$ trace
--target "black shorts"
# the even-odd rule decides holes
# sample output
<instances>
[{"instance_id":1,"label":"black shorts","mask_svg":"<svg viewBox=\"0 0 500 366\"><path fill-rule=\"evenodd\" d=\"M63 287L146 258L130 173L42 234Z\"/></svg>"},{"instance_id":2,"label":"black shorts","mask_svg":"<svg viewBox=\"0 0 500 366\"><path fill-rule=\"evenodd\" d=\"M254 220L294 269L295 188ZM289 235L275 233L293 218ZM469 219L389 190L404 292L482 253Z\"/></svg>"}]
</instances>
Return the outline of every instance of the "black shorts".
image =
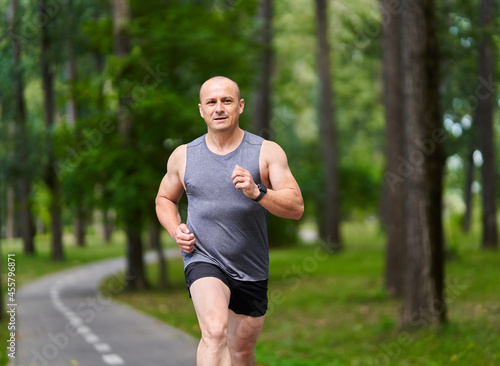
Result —
<instances>
[{"instance_id":1,"label":"black shorts","mask_svg":"<svg viewBox=\"0 0 500 366\"><path fill-rule=\"evenodd\" d=\"M185 270L186 283L189 291L190 286L198 279L206 277L214 277L219 279L228 286L231 292L230 298L229 309L238 314L247 315L253 317L258 317L266 314L268 303L267 293L268 287L268 280L258 281L241 281L235 280L229 276L217 266L213 264L202 262L195 262L188 265Z\"/></svg>"}]
</instances>

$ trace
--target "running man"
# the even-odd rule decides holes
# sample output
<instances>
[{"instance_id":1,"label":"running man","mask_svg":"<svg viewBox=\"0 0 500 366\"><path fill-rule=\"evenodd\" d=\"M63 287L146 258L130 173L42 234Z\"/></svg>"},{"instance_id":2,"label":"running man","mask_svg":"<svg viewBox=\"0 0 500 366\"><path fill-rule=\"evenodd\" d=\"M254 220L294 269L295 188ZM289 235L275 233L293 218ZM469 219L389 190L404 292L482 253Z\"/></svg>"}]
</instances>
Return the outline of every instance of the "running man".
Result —
<instances>
[{"instance_id":1,"label":"running man","mask_svg":"<svg viewBox=\"0 0 500 366\"><path fill-rule=\"evenodd\" d=\"M205 81L200 90L199 111L207 126L207 133L191 142L176 149L168 159L167 172L161 183L156 200L156 210L159 221L177 243L183 255L186 283L195 309L202 334L197 353L197 366L255 366L254 348L263 325L268 302L267 293L269 258L267 231L267 212L285 218L300 219L304 209L303 201L300 189L289 168L286 155L279 145L243 130L239 126L239 116L243 112L245 102L241 97L237 83L226 77L218 76ZM185 190L188 198L188 217L186 223L182 223L177 204Z\"/></svg>"}]
</instances>

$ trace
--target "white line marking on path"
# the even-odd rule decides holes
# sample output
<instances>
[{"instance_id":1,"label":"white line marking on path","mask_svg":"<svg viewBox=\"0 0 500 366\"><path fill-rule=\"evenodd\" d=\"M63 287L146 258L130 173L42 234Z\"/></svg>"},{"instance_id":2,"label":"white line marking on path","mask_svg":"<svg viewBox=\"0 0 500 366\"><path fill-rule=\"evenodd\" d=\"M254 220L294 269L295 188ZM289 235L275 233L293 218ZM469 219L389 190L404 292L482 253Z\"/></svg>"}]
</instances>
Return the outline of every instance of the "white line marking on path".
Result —
<instances>
[{"instance_id":1,"label":"white line marking on path","mask_svg":"<svg viewBox=\"0 0 500 366\"><path fill-rule=\"evenodd\" d=\"M96 343L99 341L99 337L93 333L89 333L84 335L85 341L91 344Z\"/></svg>"},{"instance_id":2,"label":"white line marking on path","mask_svg":"<svg viewBox=\"0 0 500 366\"><path fill-rule=\"evenodd\" d=\"M94 345L94 347L97 351L102 353L109 352L111 351L111 347L108 344L104 343L98 343Z\"/></svg>"},{"instance_id":3,"label":"white line marking on path","mask_svg":"<svg viewBox=\"0 0 500 366\"><path fill-rule=\"evenodd\" d=\"M123 365L124 363L123 359L118 355L116 354L106 354L102 356L104 362L110 365Z\"/></svg>"},{"instance_id":4,"label":"white line marking on path","mask_svg":"<svg viewBox=\"0 0 500 366\"><path fill-rule=\"evenodd\" d=\"M72 325L76 328L76 332L82 335L87 343L94 345L95 350L101 353L106 353L102 355L102 358L105 363L109 365L124 365L125 363L123 359L118 354L112 353L108 353L112 351L111 347L107 344L99 341L100 339L97 335L93 333L90 327L86 326L81 318L62 302L60 295L61 288L66 284L74 283L75 279L72 275L64 280L60 280L50 288L49 292L52 303L55 309L59 311L68 321Z\"/></svg>"},{"instance_id":5,"label":"white line marking on path","mask_svg":"<svg viewBox=\"0 0 500 366\"><path fill-rule=\"evenodd\" d=\"M84 325L79 325L77 329L77 333L82 334L82 335L87 334L91 332L91 330L88 326Z\"/></svg>"}]
</instances>

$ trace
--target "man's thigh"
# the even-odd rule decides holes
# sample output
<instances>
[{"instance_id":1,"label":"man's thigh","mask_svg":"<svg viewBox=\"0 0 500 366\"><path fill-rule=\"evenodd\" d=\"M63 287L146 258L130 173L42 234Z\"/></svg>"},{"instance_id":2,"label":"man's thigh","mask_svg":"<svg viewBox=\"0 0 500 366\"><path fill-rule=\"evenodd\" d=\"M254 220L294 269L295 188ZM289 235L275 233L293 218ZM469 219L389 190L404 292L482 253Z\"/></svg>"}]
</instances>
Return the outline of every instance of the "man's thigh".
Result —
<instances>
[{"instance_id":1,"label":"man's thigh","mask_svg":"<svg viewBox=\"0 0 500 366\"><path fill-rule=\"evenodd\" d=\"M253 317L246 315L236 314L231 310L229 311L228 334L228 344L231 349L236 351L253 350L264 324L265 316Z\"/></svg>"},{"instance_id":2,"label":"man's thigh","mask_svg":"<svg viewBox=\"0 0 500 366\"><path fill-rule=\"evenodd\" d=\"M196 280L190 287L190 291L193 303L202 331L213 322L228 323L228 307L230 299L230 291L227 285L223 283L220 279L213 277L204 277Z\"/></svg>"}]
</instances>

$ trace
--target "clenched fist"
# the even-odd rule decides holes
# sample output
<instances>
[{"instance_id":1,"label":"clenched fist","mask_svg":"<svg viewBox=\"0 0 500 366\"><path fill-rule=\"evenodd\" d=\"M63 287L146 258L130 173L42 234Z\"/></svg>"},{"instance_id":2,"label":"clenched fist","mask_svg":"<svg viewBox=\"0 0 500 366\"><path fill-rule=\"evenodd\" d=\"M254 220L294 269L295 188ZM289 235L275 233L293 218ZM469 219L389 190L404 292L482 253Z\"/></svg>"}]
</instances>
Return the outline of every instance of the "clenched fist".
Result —
<instances>
[{"instance_id":1,"label":"clenched fist","mask_svg":"<svg viewBox=\"0 0 500 366\"><path fill-rule=\"evenodd\" d=\"M254 199L258 197L260 193L259 189L257 185L254 181L249 171L237 165L236 165L232 173L232 177L233 183L236 189L241 189L245 195L250 198Z\"/></svg>"},{"instance_id":2,"label":"clenched fist","mask_svg":"<svg viewBox=\"0 0 500 366\"><path fill-rule=\"evenodd\" d=\"M192 234L186 224L181 224L175 229L174 237L178 246L183 252L187 253L191 253L194 249L195 238L193 232Z\"/></svg>"}]
</instances>

